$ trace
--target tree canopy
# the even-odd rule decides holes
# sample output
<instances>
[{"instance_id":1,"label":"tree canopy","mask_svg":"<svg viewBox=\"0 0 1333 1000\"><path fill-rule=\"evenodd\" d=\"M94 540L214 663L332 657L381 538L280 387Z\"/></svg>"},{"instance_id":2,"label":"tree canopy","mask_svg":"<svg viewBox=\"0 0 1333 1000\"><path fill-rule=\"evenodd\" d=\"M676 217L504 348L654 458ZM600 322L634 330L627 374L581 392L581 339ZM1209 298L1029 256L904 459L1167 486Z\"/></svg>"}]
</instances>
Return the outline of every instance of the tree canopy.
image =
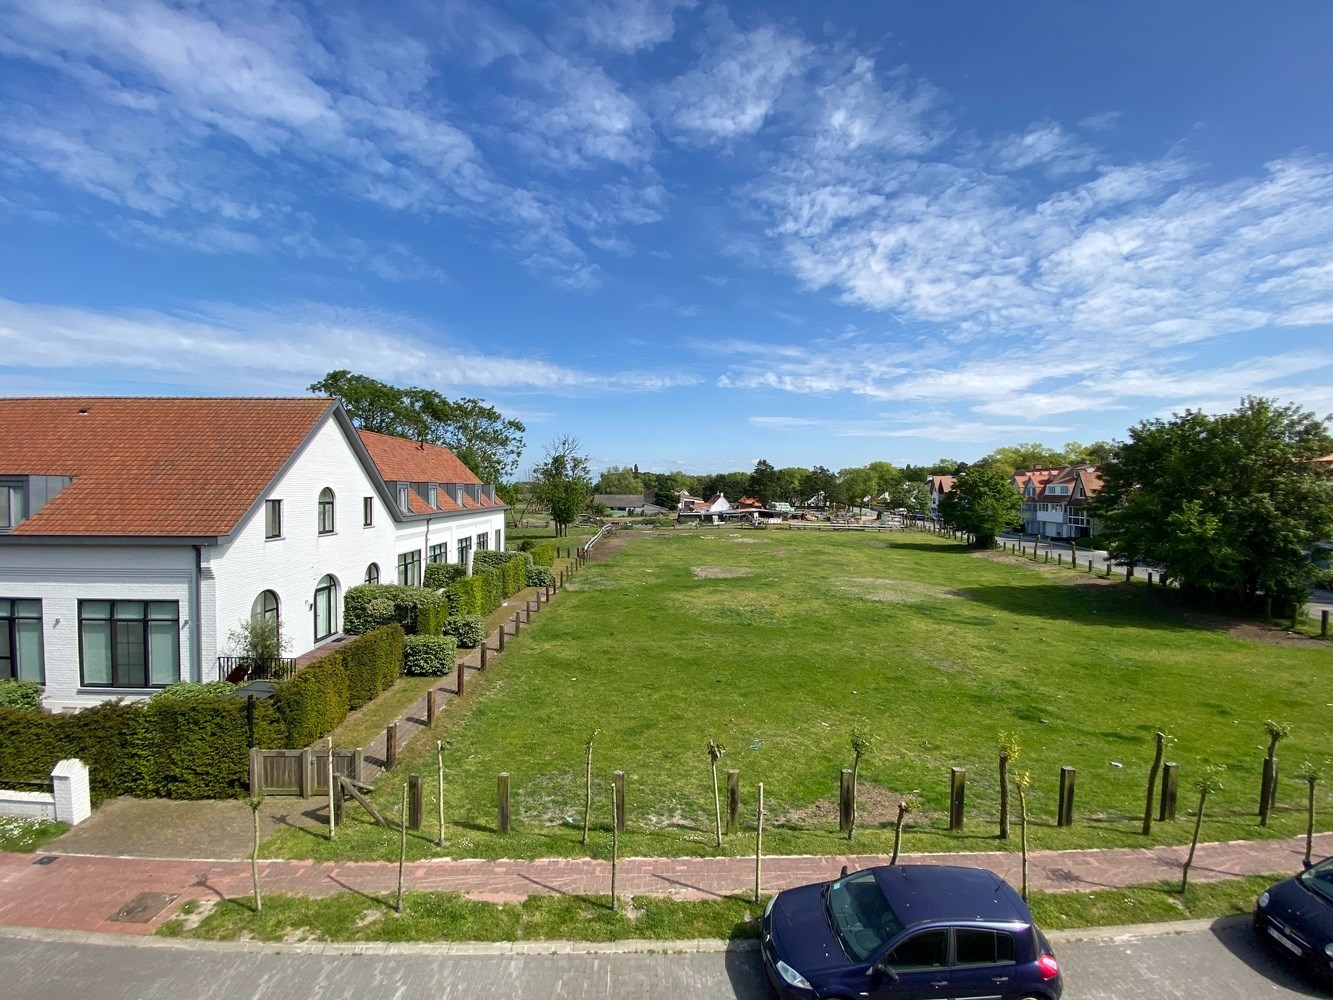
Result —
<instances>
[{"instance_id":1,"label":"tree canopy","mask_svg":"<svg viewBox=\"0 0 1333 1000\"><path fill-rule=\"evenodd\" d=\"M550 511L558 536L566 536L568 526L574 522L587 504L592 484L589 460L582 452L582 446L578 438L570 435L562 435L546 445L543 461L534 468L532 490L534 497Z\"/></svg>"},{"instance_id":2,"label":"tree canopy","mask_svg":"<svg viewBox=\"0 0 1333 1000\"><path fill-rule=\"evenodd\" d=\"M1333 536L1333 479L1319 458L1333 451L1325 421L1296 406L1248 396L1235 412L1214 416L1191 410L1167 420L1156 419L1139 422L1100 469L1104 487L1090 504L1090 512L1101 521L1099 533L1117 559L1160 566L1165 578L1188 590L1216 594L1229 593L1249 602L1260 592L1270 595L1279 608L1304 601L1310 577L1309 549L1317 541Z\"/></svg>"},{"instance_id":3,"label":"tree canopy","mask_svg":"<svg viewBox=\"0 0 1333 1000\"><path fill-rule=\"evenodd\" d=\"M452 401L436 391L419 387L399 388L347 370L335 370L308 387L311 392L338 397L356 426L368 430L449 447L483 482L499 484L508 480L517 468L523 448L525 428L519 420L507 418L480 399L466 397Z\"/></svg>"},{"instance_id":4,"label":"tree canopy","mask_svg":"<svg viewBox=\"0 0 1333 1000\"><path fill-rule=\"evenodd\" d=\"M1019 521L1021 497L1011 484L1009 475L989 466L976 465L963 470L956 478L952 489L939 499L939 515L948 527L971 534L979 547L992 547L998 534L1015 526Z\"/></svg>"}]
</instances>

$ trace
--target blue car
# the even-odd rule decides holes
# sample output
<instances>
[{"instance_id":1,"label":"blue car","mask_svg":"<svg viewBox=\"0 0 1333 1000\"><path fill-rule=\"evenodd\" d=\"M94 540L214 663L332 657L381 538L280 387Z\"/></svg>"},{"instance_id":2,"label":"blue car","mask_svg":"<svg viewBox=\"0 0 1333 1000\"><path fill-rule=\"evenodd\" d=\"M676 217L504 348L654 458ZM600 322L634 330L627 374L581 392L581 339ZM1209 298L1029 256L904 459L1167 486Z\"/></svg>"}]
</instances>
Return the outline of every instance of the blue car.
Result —
<instances>
[{"instance_id":1,"label":"blue car","mask_svg":"<svg viewBox=\"0 0 1333 1000\"><path fill-rule=\"evenodd\" d=\"M1326 988L1333 988L1333 858L1328 858L1308 868L1299 875L1276 884L1258 896L1254 917L1254 926L1261 939L1306 970Z\"/></svg>"},{"instance_id":2,"label":"blue car","mask_svg":"<svg viewBox=\"0 0 1333 1000\"><path fill-rule=\"evenodd\" d=\"M762 955L768 978L780 999L836 998L882 1000L944 1000L963 997L990 1000L1059 1000L1063 979L1051 948L1021 897L1000 877L983 869L949 866L903 865L870 868L830 881L782 891L771 900L762 919Z\"/></svg>"}]
</instances>

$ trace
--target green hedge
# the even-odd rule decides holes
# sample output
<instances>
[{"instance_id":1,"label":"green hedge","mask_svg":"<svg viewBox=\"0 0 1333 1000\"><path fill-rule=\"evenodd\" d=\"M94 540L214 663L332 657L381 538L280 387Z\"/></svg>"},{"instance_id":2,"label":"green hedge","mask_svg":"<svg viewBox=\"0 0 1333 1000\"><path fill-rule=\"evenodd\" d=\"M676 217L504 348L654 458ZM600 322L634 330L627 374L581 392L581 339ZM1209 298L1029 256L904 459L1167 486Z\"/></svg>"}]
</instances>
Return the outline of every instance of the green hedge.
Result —
<instances>
[{"instance_id":1,"label":"green hedge","mask_svg":"<svg viewBox=\"0 0 1333 1000\"><path fill-rule=\"evenodd\" d=\"M455 639L459 647L468 648L475 648L480 645L485 635L485 619L478 615L459 615L450 617L446 622L444 628L444 634Z\"/></svg>"},{"instance_id":2,"label":"green hedge","mask_svg":"<svg viewBox=\"0 0 1333 1000\"><path fill-rule=\"evenodd\" d=\"M404 631L397 625L378 629L344 645L341 650L348 678L348 710L355 710L372 701L396 682L401 674L403 665ZM439 635L438 627L430 635Z\"/></svg>"},{"instance_id":3,"label":"green hedge","mask_svg":"<svg viewBox=\"0 0 1333 1000\"><path fill-rule=\"evenodd\" d=\"M494 571L500 574L501 582L501 601L514 595L526 586L527 569L533 563L529 553L483 550L474 554L474 572L481 568Z\"/></svg>"},{"instance_id":4,"label":"green hedge","mask_svg":"<svg viewBox=\"0 0 1333 1000\"><path fill-rule=\"evenodd\" d=\"M533 561L537 566L552 567L556 558L556 547L554 543L547 541L535 545L529 550Z\"/></svg>"},{"instance_id":5,"label":"green hedge","mask_svg":"<svg viewBox=\"0 0 1333 1000\"><path fill-rule=\"evenodd\" d=\"M39 708L42 695L42 686L37 681L21 679L0 680L0 707L31 709Z\"/></svg>"},{"instance_id":6,"label":"green hedge","mask_svg":"<svg viewBox=\"0 0 1333 1000\"><path fill-rule=\"evenodd\" d=\"M466 575L466 567L462 565L441 563L431 563L426 565L424 575L424 585L427 589L436 590L446 589L455 580Z\"/></svg>"},{"instance_id":7,"label":"green hedge","mask_svg":"<svg viewBox=\"0 0 1333 1000\"><path fill-rule=\"evenodd\" d=\"M279 684L272 699L286 732L285 747L302 748L329 734L344 720L352 707L353 687L359 700L374 688L367 701L392 684L399 674L402 665L404 634L402 627L395 622L352 640L306 666L290 680Z\"/></svg>"},{"instance_id":8,"label":"green hedge","mask_svg":"<svg viewBox=\"0 0 1333 1000\"><path fill-rule=\"evenodd\" d=\"M404 649L404 669L407 674L417 676L445 676L453 671L457 663L457 641L451 636L410 636L406 638Z\"/></svg>"},{"instance_id":9,"label":"green hedge","mask_svg":"<svg viewBox=\"0 0 1333 1000\"><path fill-rule=\"evenodd\" d=\"M445 598L434 588L413 587L395 584L361 584L348 589L344 598L344 630L347 634L362 635L392 622L400 624L406 633L436 635L449 612Z\"/></svg>"},{"instance_id":10,"label":"green hedge","mask_svg":"<svg viewBox=\"0 0 1333 1000\"><path fill-rule=\"evenodd\" d=\"M536 587L546 587L554 582L554 576L553 572L550 568L539 566L534 566L528 569L526 577L526 582L527 586Z\"/></svg>"},{"instance_id":11,"label":"green hedge","mask_svg":"<svg viewBox=\"0 0 1333 1000\"><path fill-rule=\"evenodd\" d=\"M492 592L498 590L496 575L492 570L484 570L469 577L462 577L452 582L447 591L450 608L454 615L478 615L485 616L491 610L490 599Z\"/></svg>"}]
</instances>

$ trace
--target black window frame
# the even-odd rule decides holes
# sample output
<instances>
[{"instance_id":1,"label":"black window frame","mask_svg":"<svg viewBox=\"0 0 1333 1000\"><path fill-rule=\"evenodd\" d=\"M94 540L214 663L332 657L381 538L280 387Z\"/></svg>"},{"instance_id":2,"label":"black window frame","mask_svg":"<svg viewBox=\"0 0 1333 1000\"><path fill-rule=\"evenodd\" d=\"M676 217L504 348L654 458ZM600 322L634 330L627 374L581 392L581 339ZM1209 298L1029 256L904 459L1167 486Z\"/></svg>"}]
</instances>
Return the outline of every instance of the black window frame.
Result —
<instances>
[{"instance_id":1,"label":"black window frame","mask_svg":"<svg viewBox=\"0 0 1333 1000\"><path fill-rule=\"evenodd\" d=\"M365 496L363 499L363 527L371 527L374 523L374 500L372 496Z\"/></svg>"},{"instance_id":2,"label":"black window frame","mask_svg":"<svg viewBox=\"0 0 1333 1000\"><path fill-rule=\"evenodd\" d=\"M503 552L502 529L494 529L494 546L496 552Z\"/></svg>"},{"instance_id":3,"label":"black window frame","mask_svg":"<svg viewBox=\"0 0 1333 1000\"><path fill-rule=\"evenodd\" d=\"M325 574L318 582L314 592L314 599L312 607L312 623L315 643L321 642L337 634L337 604L338 580L331 574ZM321 635L319 630L320 624L320 603L322 598L328 601L326 621L328 631ZM326 586L325 580L330 581Z\"/></svg>"},{"instance_id":4,"label":"black window frame","mask_svg":"<svg viewBox=\"0 0 1333 1000\"><path fill-rule=\"evenodd\" d=\"M439 509L439 488L437 484L432 483L427 485L427 502L432 508Z\"/></svg>"},{"instance_id":5,"label":"black window frame","mask_svg":"<svg viewBox=\"0 0 1333 1000\"><path fill-rule=\"evenodd\" d=\"M430 545L427 552L427 564L443 564L448 562L448 547L447 543L440 543L438 544Z\"/></svg>"},{"instance_id":6,"label":"black window frame","mask_svg":"<svg viewBox=\"0 0 1333 1000\"><path fill-rule=\"evenodd\" d=\"M955 926L952 929L952 966L956 968L985 968L1001 966L1009 966L1017 964L1018 941L1015 934L1009 931L989 927ZM991 954L995 957L984 961L963 961L960 956L960 936L965 934L989 934L992 942ZM1002 934L1008 941L1009 958L1000 957L1000 938Z\"/></svg>"},{"instance_id":7,"label":"black window frame","mask_svg":"<svg viewBox=\"0 0 1333 1000\"><path fill-rule=\"evenodd\" d=\"M402 483L398 483L396 490L396 499L401 512L406 513L410 513L410 497L411 489L410 484Z\"/></svg>"},{"instance_id":8,"label":"black window frame","mask_svg":"<svg viewBox=\"0 0 1333 1000\"><path fill-rule=\"evenodd\" d=\"M326 535L335 533L336 524L335 517L335 503L336 497L334 491L328 487L324 487L319 493L317 508L317 534Z\"/></svg>"},{"instance_id":9,"label":"black window frame","mask_svg":"<svg viewBox=\"0 0 1333 1000\"><path fill-rule=\"evenodd\" d=\"M252 603L251 614L251 620L267 618L271 617L280 630L281 624L281 600L277 592L267 587L256 598ZM272 595L272 609L260 604L266 595ZM255 613L256 605L260 605L259 615Z\"/></svg>"},{"instance_id":10,"label":"black window frame","mask_svg":"<svg viewBox=\"0 0 1333 1000\"><path fill-rule=\"evenodd\" d=\"M472 551L472 542L473 540L471 536L463 536L457 540L458 565L466 566L468 554Z\"/></svg>"},{"instance_id":11,"label":"black window frame","mask_svg":"<svg viewBox=\"0 0 1333 1000\"><path fill-rule=\"evenodd\" d=\"M27 518L28 498L25 480L19 479L0 480L0 492L4 493L3 519L0 523L0 531L7 531L16 527ZM18 498L18 517L14 515L15 504L12 498L15 494Z\"/></svg>"},{"instance_id":12,"label":"black window frame","mask_svg":"<svg viewBox=\"0 0 1333 1000\"><path fill-rule=\"evenodd\" d=\"M365 575L365 584L376 585L380 583L380 568L378 562L373 562L368 565Z\"/></svg>"},{"instance_id":13,"label":"black window frame","mask_svg":"<svg viewBox=\"0 0 1333 1000\"><path fill-rule=\"evenodd\" d=\"M267 499L265 503L265 540L279 539L283 537L282 499Z\"/></svg>"},{"instance_id":14,"label":"black window frame","mask_svg":"<svg viewBox=\"0 0 1333 1000\"><path fill-rule=\"evenodd\" d=\"M180 602L175 600L80 599L78 603L80 687L110 690L143 690L160 689L181 680L180 631ZM85 624L106 621L111 627L108 634L110 658L111 680L105 683L88 680L85 644ZM172 679L159 683L151 683L153 668L151 654L150 625L154 622L172 622L176 639L172 646L174 653L174 670ZM142 684L124 683L123 676L124 666L120 661L120 643L115 625L141 623L142 646L144 658ZM85 615L85 607L91 604L109 604L108 618L90 618ZM174 617L152 617L150 609L151 605L172 605L175 609ZM119 614L118 605L142 604L141 616L137 618Z\"/></svg>"},{"instance_id":15,"label":"black window frame","mask_svg":"<svg viewBox=\"0 0 1333 1000\"><path fill-rule=\"evenodd\" d=\"M38 683L45 685L43 617L44 611L41 598L0 598L0 629L5 632L10 652L7 670L0 669L0 680L11 679L35 679L23 676L19 641L19 623L36 621L38 642ZM18 608L19 603L37 605L36 615L21 613Z\"/></svg>"},{"instance_id":16,"label":"black window frame","mask_svg":"<svg viewBox=\"0 0 1333 1000\"><path fill-rule=\"evenodd\" d=\"M421 549L415 549L397 554L397 577L399 585L410 586L420 586L422 578Z\"/></svg>"},{"instance_id":17,"label":"black window frame","mask_svg":"<svg viewBox=\"0 0 1333 1000\"><path fill-rule=\"evenodd\" d=\"M476 551L485 551L489 550L489 532L484 531L479 533L475 537L475 547Z\"/></svg>"}]
</instances>

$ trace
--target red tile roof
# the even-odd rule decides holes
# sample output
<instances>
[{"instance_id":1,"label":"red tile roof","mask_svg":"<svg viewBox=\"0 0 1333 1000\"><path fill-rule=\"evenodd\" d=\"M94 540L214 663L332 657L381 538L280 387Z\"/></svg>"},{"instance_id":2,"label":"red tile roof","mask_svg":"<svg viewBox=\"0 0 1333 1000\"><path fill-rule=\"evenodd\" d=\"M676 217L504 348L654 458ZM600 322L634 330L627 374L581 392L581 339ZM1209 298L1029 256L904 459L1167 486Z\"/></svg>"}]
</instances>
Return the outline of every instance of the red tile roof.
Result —
<instances>
[{"instance_id":1,"label":"red tile roof","mask_svg":"<svg viewBox=\"0 0 1333 1000\"><path fill-rule=\"evenodd\" d=\"M359 434L381 475L385 480L401 482L481 484L481 480L447 447L401 438L361 429Z\"/></svg>"},{"instance_id":2,"label":"red tile roof","mask_svg":"<svg viewBox=\"0 0 1333 1000\"><path fill-rule=\"evenodd\" d=\"M0 474L73 476L75 480L10 533L17 536L217 536L229 534L286 462L336 404L328 398L170 398L64 397L0 399Z\"/></svg>"}]
</instances>

